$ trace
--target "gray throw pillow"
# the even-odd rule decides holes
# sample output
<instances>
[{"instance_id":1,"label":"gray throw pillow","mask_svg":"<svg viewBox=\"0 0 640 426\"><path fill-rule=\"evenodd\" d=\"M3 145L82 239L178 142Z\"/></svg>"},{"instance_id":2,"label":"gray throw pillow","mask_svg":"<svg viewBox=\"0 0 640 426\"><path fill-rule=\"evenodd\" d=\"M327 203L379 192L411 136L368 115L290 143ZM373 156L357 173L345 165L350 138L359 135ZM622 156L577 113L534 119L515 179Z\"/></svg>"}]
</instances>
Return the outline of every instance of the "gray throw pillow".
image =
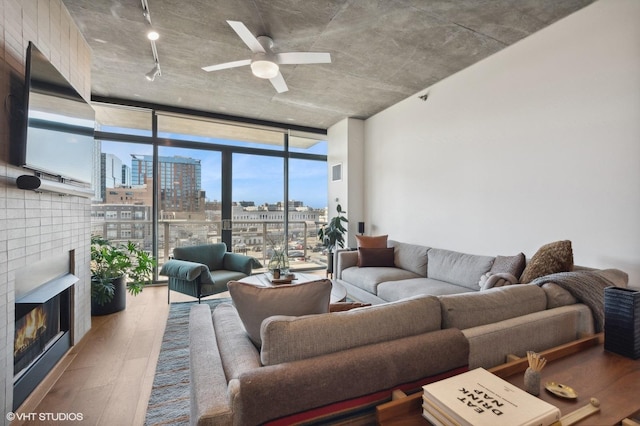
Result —
<instances>
[{"instance_id":1,"label":"gray throw pillow","mask_svg":"<svg viewBox=\"0 0 640 426\"><path fill-rule=\"evenodd\" d=\"M494 273L508 273L518 278L520 277L526 266L526 259L524 253L520 253L513 256L496 256L495 260L490 271L490 272Z\"/></svg>"},{"instance_id":2,"label":"gray throw pillow","mask_svg":"<svg viewBox=\"0 0 640 426\"><path fill-rule=\"evenodd\" d=\"M520 253L513 256L496 256L491 268L489 271L480 277L479 285L482 291L490 288L517 283L526 265L526 259L524 253ZM500 276L500 280L496 281L496 276ZM507 274L506 276L502 276L501 274Z\"/></svg>"},{"instance_id":3,"label":"gray throw pillow","mask_svg":"<svg viewBox=\"0 0 640 426\"><path fill-rule=\"evenodd\" d=\"M251 341L259 348L261 344L260 328L263 320L271 316L277 315L298 316L325 313L329 312L329 305L332 286L331 281L324 279L301 284L281 285L270 287L263 287L236 281L228 282L229 292L240 318Z\"/></svg>"}]
</instances>

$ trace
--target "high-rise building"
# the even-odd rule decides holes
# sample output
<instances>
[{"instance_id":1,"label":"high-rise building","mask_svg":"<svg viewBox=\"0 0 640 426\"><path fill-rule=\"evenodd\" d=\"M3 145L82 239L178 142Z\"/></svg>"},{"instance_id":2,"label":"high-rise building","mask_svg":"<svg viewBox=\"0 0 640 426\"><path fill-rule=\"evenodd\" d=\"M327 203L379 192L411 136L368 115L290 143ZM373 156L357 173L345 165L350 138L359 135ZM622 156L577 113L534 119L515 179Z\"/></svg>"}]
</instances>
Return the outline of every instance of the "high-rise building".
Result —
<instances>
[{"instance_id":1,"label":"high-rise building","mask_svg":"<svg viewBox=\"0 0 640 426\"><path fill-rule=\"evenodd\" d=\"M173 157L158 157L158 175L156 179L159 189L159 210L166 212L204 212L205 193L201 189L201 160L192 158L175 156ZM145 184L146 177L153 177L153 157L149 155L138 155L132 154L131 171L132 186Z\"/></svg>"},{"instance_id":2,"label":"high-rise building","mask_svg":"<svg viewBox=\"0 0 640 426\"><path fill-rule=\"evenodd\" d=\"M106 153L102 153L100 157L101 164L100 165L100 199L105 200L107 188L116 188L122 186L122 166L123 168L122 160L113 154Z\"/></svg>"}]
</instances>

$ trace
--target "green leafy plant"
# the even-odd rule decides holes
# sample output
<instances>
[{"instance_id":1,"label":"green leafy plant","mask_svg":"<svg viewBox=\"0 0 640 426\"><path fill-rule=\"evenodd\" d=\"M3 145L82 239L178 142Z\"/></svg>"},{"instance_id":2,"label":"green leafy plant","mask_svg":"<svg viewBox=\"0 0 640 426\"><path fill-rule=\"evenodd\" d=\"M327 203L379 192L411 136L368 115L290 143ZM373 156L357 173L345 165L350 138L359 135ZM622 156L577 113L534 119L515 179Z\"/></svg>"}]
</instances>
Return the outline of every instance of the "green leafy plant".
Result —
<instances>
[{"instance_id":1,"label":"green leafy plant","mask_svg":"<svg viewBox=\"0 0 640 426\"><path fill-rule=\"evenodd\" d=\"M338 214L330 219L328 223L319 229L317 234L318 238L327 249L329 252L333 252L337 246L337 248L343 248L345 243L344 236L347 230L343 224L348 224L348 219L342 215L347 213L343 211L340 204L338 204L336 209Z\"/></svg>"},{"instance_id":2,"label":"green leafy plant","mask_svg":"<svg viewBox=\"0 0 640 426\"><path fill-rule=\"evenodd\" d=\"M156 260L130 240L126 245L113 245L108 241L99 236L91 236L91 294L94 301L101 306L113 300L115 289L114 280L125 276L127 289L134 296L140 293L147 284L151 283Z\"/></svg>"}]
</instances>

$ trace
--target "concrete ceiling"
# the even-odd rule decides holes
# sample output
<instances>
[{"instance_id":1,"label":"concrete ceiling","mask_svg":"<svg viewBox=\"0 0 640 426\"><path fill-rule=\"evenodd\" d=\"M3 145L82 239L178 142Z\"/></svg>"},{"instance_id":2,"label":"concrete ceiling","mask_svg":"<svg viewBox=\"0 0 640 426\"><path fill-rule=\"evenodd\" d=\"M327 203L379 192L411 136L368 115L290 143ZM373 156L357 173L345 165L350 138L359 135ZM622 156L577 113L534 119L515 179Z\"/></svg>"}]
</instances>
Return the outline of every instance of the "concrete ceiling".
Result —
<instances>
[{"instance_id":1,"label":"concrete ceiling","mask_svg":"<svg viewBox=\"0 0 640 426\"><path fill-rule=\"evenodd\" d=\"M162 74L151 83L144 78L154 65L150 42L145 38L149 26L143 15L140 0L62 0L93 50L92 95L165 105L324 129L347 117L366 118L487 57L593 2L589 0L206 0L148 0L153 27L160 33L157 49ZM251 52L225 20L240 20L256 35L269 35L274 39L276 52L301 51L330 52L332 64L282 65L281 70L290 91L278 94L269 82L253 76L248 66L206 73L200 67L250 58Z\"/></svg>"}]
</instances>

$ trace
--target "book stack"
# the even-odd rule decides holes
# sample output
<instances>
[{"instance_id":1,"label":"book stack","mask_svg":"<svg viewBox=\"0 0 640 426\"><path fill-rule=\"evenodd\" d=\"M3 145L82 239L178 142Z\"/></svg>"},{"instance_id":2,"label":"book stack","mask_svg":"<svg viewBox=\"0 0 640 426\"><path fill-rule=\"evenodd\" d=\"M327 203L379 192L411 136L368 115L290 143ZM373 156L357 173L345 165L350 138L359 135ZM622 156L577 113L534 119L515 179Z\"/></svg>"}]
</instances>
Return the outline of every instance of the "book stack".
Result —
<instances>
[{"instance_id":1,"label":"book stack","mask_svg":"<svg viewBox=\"0 0 640 426\"><path fill-rule=\"evenodd\" d=\"M524 391L482 368L474 370L423 386L423 417L436 426L549 426L560 420L560 409Z\"/></svg>"}]
</instances>

